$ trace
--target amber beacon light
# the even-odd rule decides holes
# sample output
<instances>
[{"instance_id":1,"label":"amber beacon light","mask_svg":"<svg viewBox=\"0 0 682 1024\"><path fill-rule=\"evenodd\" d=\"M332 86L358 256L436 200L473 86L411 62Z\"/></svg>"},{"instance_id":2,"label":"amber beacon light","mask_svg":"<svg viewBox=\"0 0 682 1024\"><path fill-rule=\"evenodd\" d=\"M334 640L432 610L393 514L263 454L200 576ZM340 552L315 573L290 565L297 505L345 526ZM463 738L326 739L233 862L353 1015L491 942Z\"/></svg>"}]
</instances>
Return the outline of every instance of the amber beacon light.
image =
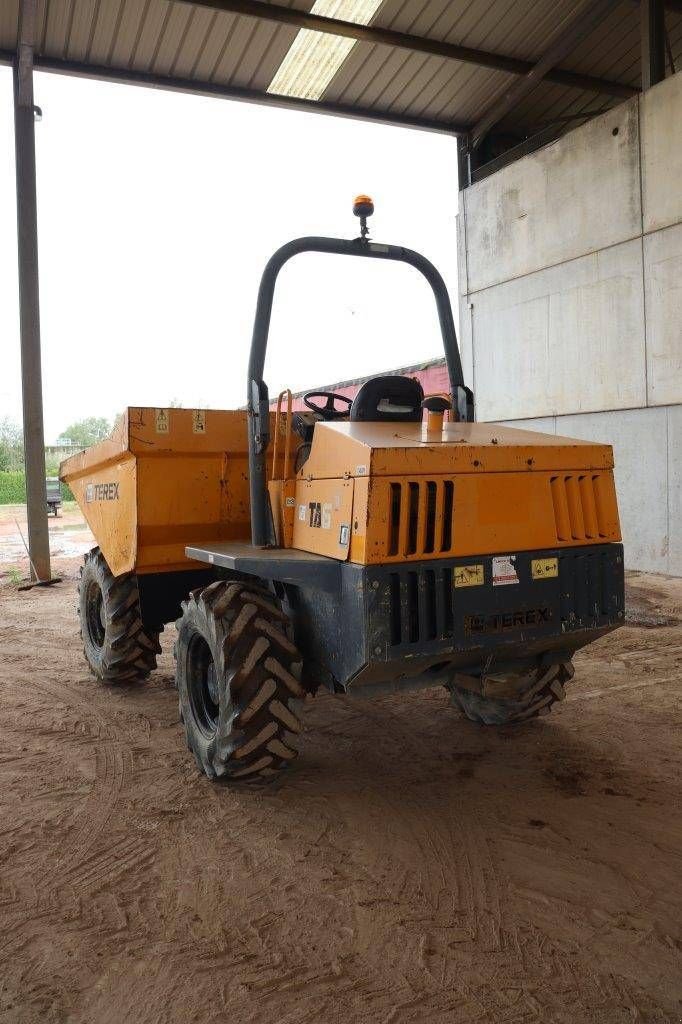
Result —
<instances>
[{"instance_id":1,"label":"amber beacon light","mask_svg":"<svg viewBox=\"0 0 682 1024\"><path fill-rule=\"evenodd\" d=\"M354 215L360 218L361 226L361 238L365 240L369 232L367 225L367 217L371 216L374 212L374 205L373 200L369 196L361 194L354 199L353 206L353 211Z\"/></svg>"},{"instance_id":2,"label":"amber beacon light","mask_svg":"<svg viewBox=\"0 0 682 1024\"><path fill-rule=\"evenodd\" d=\"M359 217L366 217L371 216L374 212L374 204L372 198L366 195L362 194L355 197L353 204L353 213Z\"/></svg>"}]
</instances>

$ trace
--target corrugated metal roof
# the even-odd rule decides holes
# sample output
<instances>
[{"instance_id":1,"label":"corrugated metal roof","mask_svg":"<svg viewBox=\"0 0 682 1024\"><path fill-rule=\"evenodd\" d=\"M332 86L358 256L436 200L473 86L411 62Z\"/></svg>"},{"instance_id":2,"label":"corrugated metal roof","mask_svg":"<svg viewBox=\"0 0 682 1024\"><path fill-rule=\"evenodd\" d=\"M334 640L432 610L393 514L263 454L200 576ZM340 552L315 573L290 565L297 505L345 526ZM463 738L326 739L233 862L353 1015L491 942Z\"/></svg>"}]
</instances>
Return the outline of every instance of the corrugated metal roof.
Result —
<instances>
[{"instance_id":1,"label":"corrugated metal roof","mask_svg":"<svg viewBox=\"0 0 682 1024\"><path fill-rule=\"evenodd\" d=\"M127 80L148 78L158 84L267 100L266 90L296 35L297 27L172 0L37 0L36 65ZM318 105L393 121L418 123L447 130L473 123L514 77L506 72L381 43L357 41ZM372 25L533 62L540 58L567 15L580 6L573 0L385 0ZM639 81L639 5L631 0L624 0L561 65L564 69L635 87ZM607 107L619 101L610 96L545 80L506 117L500 127L523 137L553 119ZM0 5L0 50L6 61L17 47L19 0L1 0ZM682 10L666 12L671 51L677 67L682 66ZM288 0L280 5L309 12L312 0Z\"/></svg>"},{"instance_id":2,"label":"corrugated metal roof","mask_svg":"<svg viewBox=\"0 0 682 1024\"><path fill-rule=\"evenodd\" d=\"M573 71L618 81L637 87L640 80L640 37L638 4L624 3L613 12L566 64ZM606 109L617 101L592 93L570 90L545 83L543 89L532 94L514 110L512 117L502 123L508 127L527 132L552 119L583 111ZM682 69L682 15L673 11L667 11L666 18L669 40L675 68Z\"/></svg>"}]
</instances>

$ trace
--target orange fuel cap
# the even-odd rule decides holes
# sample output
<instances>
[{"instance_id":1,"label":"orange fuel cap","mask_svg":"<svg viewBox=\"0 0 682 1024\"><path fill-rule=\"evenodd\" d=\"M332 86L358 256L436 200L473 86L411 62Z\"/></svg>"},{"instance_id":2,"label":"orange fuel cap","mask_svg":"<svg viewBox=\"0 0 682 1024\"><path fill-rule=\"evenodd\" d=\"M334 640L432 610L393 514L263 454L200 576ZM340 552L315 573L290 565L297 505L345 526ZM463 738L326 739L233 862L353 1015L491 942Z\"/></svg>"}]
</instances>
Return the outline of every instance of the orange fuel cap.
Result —
<instances>
[{"instance_id":1,"label":"orange fuel cap","mask_svg":"<svg viewBox=\"0 0 682 1024\"><path fill-rule=\"evenodd\" d=\"M353 214L359 217L367 217L372 215L374 211L374 204L372 198L366 195L359 195L354 199L353 206Z\"/></svg>"}]
</instances>

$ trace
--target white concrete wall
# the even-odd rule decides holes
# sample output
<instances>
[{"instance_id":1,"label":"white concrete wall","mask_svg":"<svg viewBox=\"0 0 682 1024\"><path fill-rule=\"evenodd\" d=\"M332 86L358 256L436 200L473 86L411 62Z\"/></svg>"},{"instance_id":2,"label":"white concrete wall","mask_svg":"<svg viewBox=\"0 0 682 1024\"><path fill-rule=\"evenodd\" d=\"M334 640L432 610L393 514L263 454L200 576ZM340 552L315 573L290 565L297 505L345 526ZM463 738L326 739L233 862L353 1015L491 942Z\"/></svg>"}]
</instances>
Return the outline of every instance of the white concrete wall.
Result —
<instances>
[{"instance_id":1,"label":"white concrete wall","mask_svg":"<svg viewBox=\"0 0 682 1024\"><path fill-rule=\"evenodd\" d=\"M637 239L491 287L469 297L473 304L474 383L478 402L478 415L483 420L632 407L646 403L646 380L641 241Z\"/></svg>"},{"instance_id":2,"label":"white concrete wall","mask_svg":"<svg viewBox=\"0 0 682 1024\"><path fill-rule=\"evenodd\" d=\"M682 222L682 74L678 73L645 94L639 101L640 110L641 157L643 205L643 226L646 233Z\"/></svg>"},{"instance_id":3,"label":"white concrete wall","mask_svg":"<svg viewBox=\"0 0 682 1024\"><path fill-rule=\"evenodd\" d=\"M682 576L682 73L648 91L460 193L459 241L460 313L464 364L475 389L478 419L512 421L517 425L613 443L628 566Z\"/></svg>"},{"instance_id":4,"label":"white concrete wall","mask_svg":"<svg viewBox=\"0 0 682 1024\"><path fill-rule=\"evenodd\" d=\"M645 235L643 241L643 256L646 312L647 394L649 406L682 401L682 223ZM671 190L682 192L682 170L679 178L670 180ZM682 139L682 108L681 104L679 134Z\"/></svg>"},{"instance_id":5,"label":"white concrete wall","mask_svg":"<svg viewBox=\"0 0 682 1024\"><path fill-rule=\"evenodd\" d=\"M639 177L639 140L638 103L636 97L538 152L516 162L465 191L467 227L469 291L477 291L607 247L637 236L641 231L641 197Z\"/></svg>"}]
</instances>

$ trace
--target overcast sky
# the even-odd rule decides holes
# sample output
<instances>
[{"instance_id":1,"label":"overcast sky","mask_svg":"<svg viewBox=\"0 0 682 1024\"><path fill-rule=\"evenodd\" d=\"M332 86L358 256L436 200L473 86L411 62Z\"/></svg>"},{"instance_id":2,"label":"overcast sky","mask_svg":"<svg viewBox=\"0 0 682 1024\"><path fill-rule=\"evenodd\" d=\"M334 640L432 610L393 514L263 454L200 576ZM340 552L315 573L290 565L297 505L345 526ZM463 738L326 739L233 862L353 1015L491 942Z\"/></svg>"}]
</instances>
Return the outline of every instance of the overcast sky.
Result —
<instances>
[{"instance_id":1,"label":"overcast sky","mask_svg":"<svg viewBox=\"0 0 682 1024\"><path fill-rule=\"evenodd\" d=\"M46 441L53 441L70 422L89 415L112 416L127 405L235 407L244 404L246 370L256 292L262 268L274 249L295 236L310 233L354 237L358 225L351 213L352 197L362 191L374 197L373 238L419 249L438 266L456 303L456 245L457 175L455 140L449 137L221 100L39 74L35 75L35 100L44 110L37 137L43 375ZM272 395L285 385L297 390L440 356L442 351L434 305L428 285L411 268L322 255L300 255L282 272L277 289L265 377ZM0 416L21 416L11 73L0 67Z\"/></svg>"}]
</instances>

